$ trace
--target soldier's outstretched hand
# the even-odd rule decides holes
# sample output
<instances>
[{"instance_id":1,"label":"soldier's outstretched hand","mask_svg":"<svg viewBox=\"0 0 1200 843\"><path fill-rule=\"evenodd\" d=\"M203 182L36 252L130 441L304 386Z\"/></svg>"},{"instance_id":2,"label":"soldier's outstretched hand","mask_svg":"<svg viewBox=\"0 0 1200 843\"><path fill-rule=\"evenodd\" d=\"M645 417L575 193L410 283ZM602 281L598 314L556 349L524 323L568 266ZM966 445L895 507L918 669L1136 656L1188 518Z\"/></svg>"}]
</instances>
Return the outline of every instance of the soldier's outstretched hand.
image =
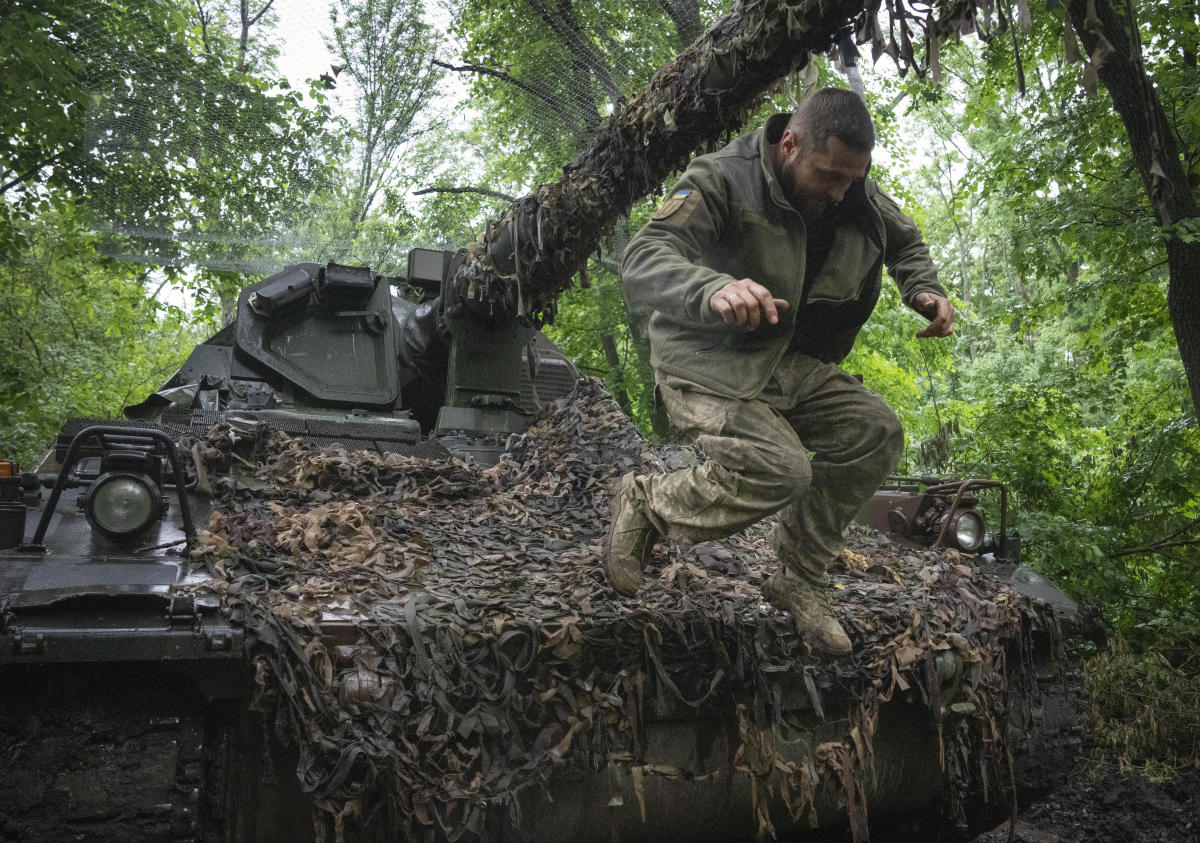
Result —
<instances>
[{"instance_id":1,"label":"soldier's outstretched hand","mask_svg":"<svg viewBox=\"0 0 1200 843\"><path fill-rule=\"evenodd\" d=\"M788 307L788 301L773 297L768 289L748 278L744 278L727 284L710 297L710 307L720 315L725 323L732 326L742 326L749 331L757 329L763 319L769 324L777 324L779 320L779 311Z\"/></svg>"},{"instance_id":2,"label":"soldier's outstretched hand","mask_svg":"<svg viewBox=\"0 0 1200 843\"><path fill-rule=\"evenodd\" d=\"M926 318L930 320L930 324L915 335L919 338L936 337L948 337L953 333L955 317L955 310L951 302L946 298L924 290L914 298L914 309Z\"/></svg>"}]
</instances>

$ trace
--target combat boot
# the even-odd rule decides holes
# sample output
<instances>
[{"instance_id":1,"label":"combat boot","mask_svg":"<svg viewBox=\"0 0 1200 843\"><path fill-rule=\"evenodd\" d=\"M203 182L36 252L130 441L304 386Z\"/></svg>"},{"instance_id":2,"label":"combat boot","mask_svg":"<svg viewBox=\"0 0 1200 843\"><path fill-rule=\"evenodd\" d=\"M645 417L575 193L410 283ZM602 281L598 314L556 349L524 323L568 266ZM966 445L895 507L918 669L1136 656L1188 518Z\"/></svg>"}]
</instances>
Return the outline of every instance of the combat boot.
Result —
<instances>
[{"instance_id":1,"label":"combat boot","mask_svg":"<svg viewBox=\"0 0 1200 843\"><path fill-rule=\"evenodd\" d=\"M834 655L847 655L852 649L851 642L835 615L824 588L798 576L787 576L785 568L781 567L763 584L762 595L774 606L791 614L799 634L817 648Z\"/></svg>"},{"instance_id":2,"label":"combat boot","mask_svg":"<svg viewBox=\"0 0 1200 843\"><path fill-rule=\"evenodd\" d=\"M658 533L630 493L634 475L628 474L615 484L610 499L610 525L604 541L602 553L606 574L611 585L620 593L629 596L635 594L641 584L644 568L654 544L658 538Z\"/></svg>"}]
</instances>

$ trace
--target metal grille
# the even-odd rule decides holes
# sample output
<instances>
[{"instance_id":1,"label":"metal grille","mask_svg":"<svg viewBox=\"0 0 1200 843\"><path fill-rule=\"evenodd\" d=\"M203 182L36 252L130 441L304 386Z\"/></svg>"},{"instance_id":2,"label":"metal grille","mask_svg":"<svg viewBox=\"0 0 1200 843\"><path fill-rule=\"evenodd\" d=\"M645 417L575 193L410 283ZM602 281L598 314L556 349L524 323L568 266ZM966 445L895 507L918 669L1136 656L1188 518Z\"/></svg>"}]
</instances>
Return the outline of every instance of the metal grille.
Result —
<instances>
[{"instance_id":1,"label":"metal grille","mask_svg":"<svg viewBox=\"0 0 1200 843\"><path fill-rule=\"evenodd\" d=\"M546 404L564 396L570 392L579 376L574 366L558 347L539 332L534 335L533 349L538 358L537 376L535 381L530 379L527 364L522 379L521 408L531 414L537 413L541 404Z\"/></svg>"},{"instance_id":2,"label":"metal grille","mask_svg":"<svg viewBox=\"0 0 1200 843\"><path fill-rule=\"evenodd\" d=\"M55 442L55 458L58 463L62 463L73 439L86 428L98 425L134 429L147 429L165 432L175 439L194 429L190 424L167 421L156 423L143 420L83 418L69 418L63 426ZM104 448L98 439L94 439L82 445L79 452L81 457L98 456L104 453Z\"/></svg>"},{"instance_id":3,"label":"metal grille","mask_svg":"<svg viewBox=\"0 0 1200 843\"><path fill-rule=\"evenodd\" d=\"M352 451L361 450L375 451L382 454L393 453L421 458L438 459L448 456L449 452L436 442L414 441L413 432L391 424L378 422L295 417L276 417L263 420L270 428L291 436L301 436L317 446L339 444ZM164 431L177 440L186 434L200 435L221 421L224 416L214 412L196 410L185 413L164 414L160 423L143 420L72 418L65 423L55 443L55 458L61 464L74 436L88 427L101 424L133 429L138 428ZM97 442L84 445L79 453L84 457L100 456L104 449Z\"/></svg>"}]
</instances>

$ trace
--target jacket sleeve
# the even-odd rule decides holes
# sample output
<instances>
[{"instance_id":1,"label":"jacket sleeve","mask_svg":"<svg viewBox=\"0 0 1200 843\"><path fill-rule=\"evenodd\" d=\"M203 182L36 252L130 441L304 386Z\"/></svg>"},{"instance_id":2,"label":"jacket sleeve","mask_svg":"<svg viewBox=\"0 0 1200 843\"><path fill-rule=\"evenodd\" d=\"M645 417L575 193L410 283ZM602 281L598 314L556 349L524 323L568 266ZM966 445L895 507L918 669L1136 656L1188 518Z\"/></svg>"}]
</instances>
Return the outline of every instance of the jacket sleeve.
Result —
<instances>
[{"instance_id":1,"label":"jacket sleeve","mask_svg":"<svg viewBox=\"0 0 1200 843\"><path fill-rule=\"evenodd\" d=\"M942 297L948 296L938 279L938 273L919 229L913 220L903 212L895 201L881 190L876 193L878 208L884 221L886 241L884 260L890 274L900 289L904 304L912 308L917 295L922 292L930 292Z\"/></svg>"},{"instance_id":2,"label":"jacket sleeve","mask_svg":"<svg viewBox=\"0 0 1200 843\"><path fill-rule=\"evenodd\" d=\"M704 264L705 249L720 241L728 223L730 203L723 176L712 162L704 158L694 160L661 207L629 243L622 258L621 275L626 295L675 321L708 324L722 321L708 304L713 293L736 279Z\"/></svg>"}]
</instances>

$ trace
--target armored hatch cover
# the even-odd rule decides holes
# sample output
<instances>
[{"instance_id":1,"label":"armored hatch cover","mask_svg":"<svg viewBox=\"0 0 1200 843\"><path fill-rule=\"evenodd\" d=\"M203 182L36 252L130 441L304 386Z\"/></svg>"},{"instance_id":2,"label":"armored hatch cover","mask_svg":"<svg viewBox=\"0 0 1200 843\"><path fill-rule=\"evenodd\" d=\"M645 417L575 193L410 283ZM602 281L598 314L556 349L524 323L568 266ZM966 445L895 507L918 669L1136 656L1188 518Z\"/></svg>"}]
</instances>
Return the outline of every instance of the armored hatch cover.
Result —
<instances>
[{"instance_id":1,"label":"armored hatch cover","mask_svg":"<svg viewBox=\"0 0 1200 843\"><path fill-rule=\"evenodd\" d=\"M394 837L520 838L636 839L686 829L675 804L660 805L659 788L676 782L704 803L727 802L739 792L750 806L726 826L730 838L848 820L856 838L866 837L868 813L902 800L947 798L956 812L980 790L1002 801L1013 772L1004 755L1010 693L1036 694L1036 681L1015 668L1031 659L1035 633L1058 630L1054 616L954 553L901 553L874 534L858 533L834 576L838 610L855 644L853 657L839 662L817 657L797 636L788 617L761 602L760 586L773 567L763 524L721 542L686 549L660 543L638 596L624 599L606 585L597 556L608 515L607 484L629 470L666 471L661 450L647 445L597 382L582 382L524 435L512 439L499 464L486 470L460 460L357 452L268 432L239 477L214 473L214 512L196 552L214 574L202 590L221 595L224 611L246 628L265 701L299 750L298 775L317 808L317 820L341 834L352 826L389 829ZM228 428L216 427L197 449L214 467L227 459L233 443ZM690 817L712 830L719 821L708 803ZM710 735L681 741L679 729L703 722Z\"/></svg>"}]
</instances>

